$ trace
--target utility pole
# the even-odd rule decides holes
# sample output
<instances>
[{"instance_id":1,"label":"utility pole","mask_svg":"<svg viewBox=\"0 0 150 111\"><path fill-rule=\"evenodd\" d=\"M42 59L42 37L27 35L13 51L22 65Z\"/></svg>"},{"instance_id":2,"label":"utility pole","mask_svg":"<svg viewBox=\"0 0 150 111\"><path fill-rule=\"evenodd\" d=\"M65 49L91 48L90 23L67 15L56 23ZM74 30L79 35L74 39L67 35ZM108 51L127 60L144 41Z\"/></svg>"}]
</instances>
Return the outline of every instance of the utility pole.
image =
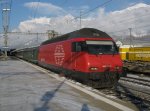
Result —
<instances>
[{"instance_id":1,"label":"utility pole","mask_svg":"<svg viewBox=\"0 0 150 111\"><path fill-rule=\"evenodd\" d=\"M131 34L132 28L129 28L130 34L130 46L131 48L132 41Z\"/></svg>"},{"instance_id":2,"label":"utility pole","mask_svg":"<svg viewBox=\"0 0 150 111\"><path fill-rule=\"evenodd\" d=\"M37 32L37 43L39 42L38 38L39 40L38 34Z\"/></svg>"},{"instance_id":3,"label":"utility pole","mask_svg":"<svg viewBox=\"0 0 150 111\"><path fill-rule=\"evenodd\" d=\"M81 21L82 23L81 19L82 11L80 9L80 29L82 28L82 24Z\"/></svg>"},{"instance_id":4,"label":"utility pole","mask_svg":"<svg viewBox=\"0 0 150 111\"><path fill-rule=\"evenodd\" d=\"M58 33L53 30L49 30L47 31L48 35L48 39L54 38L54 37L58 36Z\"/></svg>"},{"instance_id":5,"label":"utility pole","mask_svg":"<svg viewBox=\"0 0 150 111\"><path fill-rule=\"evenodd\" d=\"M8 36L7 36L9 25L9 18L10 8L8 7L10 7L9 3L5 3L3 8L2 11L2 20L3 24L4 36L4 46L5 44L4 48L5 54L5 59L7 59L7 55L8 45Z\"/></svg>"}]
</instances>

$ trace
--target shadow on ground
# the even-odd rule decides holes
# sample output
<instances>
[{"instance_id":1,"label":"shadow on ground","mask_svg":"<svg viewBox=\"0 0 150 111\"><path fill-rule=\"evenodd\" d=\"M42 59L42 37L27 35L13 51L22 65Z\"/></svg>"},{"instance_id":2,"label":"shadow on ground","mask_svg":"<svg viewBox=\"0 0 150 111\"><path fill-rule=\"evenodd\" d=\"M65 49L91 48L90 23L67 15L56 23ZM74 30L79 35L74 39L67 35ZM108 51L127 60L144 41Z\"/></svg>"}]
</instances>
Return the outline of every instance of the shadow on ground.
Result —
<instances>
[{"instance_id":1,"label":"shadow on ground","mask_svg":"<svg viewBox=\"0 0 150 111\"><path fill-rule=\"evenodd\" d=\"M46 111L50 110L50 106L49 108L48 103L50 102L57 92L58 90L59 92L59 90L62 86L64 84L65 80L63 81L59 84L55 90L46 92L41 99L41 101L43 101L44 102L41 107L34 109L34 111Z\"/></svg>"},{"instance_id":2,"label":"shadow on ground","mask_svg":"<svg viewBox=\"0 0 150 111\"><path fill-rule=\"evenodd\" d=\"M82 107L81 111L90 111L90 110L87 104L83 104Z\"/></svg>"}]
</instances>

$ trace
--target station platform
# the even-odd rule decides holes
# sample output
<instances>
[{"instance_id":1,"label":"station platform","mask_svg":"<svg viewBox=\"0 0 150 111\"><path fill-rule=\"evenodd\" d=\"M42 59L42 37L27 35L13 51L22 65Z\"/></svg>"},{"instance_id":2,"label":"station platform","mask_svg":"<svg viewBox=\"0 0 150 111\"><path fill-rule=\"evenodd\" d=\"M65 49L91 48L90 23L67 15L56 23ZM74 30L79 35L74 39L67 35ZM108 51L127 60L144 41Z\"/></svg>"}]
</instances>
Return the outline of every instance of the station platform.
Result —
<instances>
[{"instance_id":1,"label":"station platform","mask_svg":"<svg viewBox=\"0 0 150 111\"><path fill-rule=\"evenodd\" d=\"M105 95L95 94L87 89L83 89L82 87L78 86L76 86L76 84L71 83L66 79L64 77L60 77L52 72L51 72L40 67L26 62L15 58L10 58L6 61L2 59L0 61L0 111L122 111L138 111L138 109L134 105L129 102L122 101L115 98L114 99L103 96Z\"/></svg>"}]
</instances>

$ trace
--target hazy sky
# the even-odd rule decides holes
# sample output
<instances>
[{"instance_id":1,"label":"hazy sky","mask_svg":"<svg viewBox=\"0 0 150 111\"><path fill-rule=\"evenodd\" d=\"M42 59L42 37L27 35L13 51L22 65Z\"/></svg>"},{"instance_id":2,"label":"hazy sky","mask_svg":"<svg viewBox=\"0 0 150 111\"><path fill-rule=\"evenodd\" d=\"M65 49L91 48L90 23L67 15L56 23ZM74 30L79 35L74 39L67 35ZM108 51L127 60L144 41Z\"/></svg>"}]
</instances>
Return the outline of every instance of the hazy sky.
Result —
<instances>
[{"instance_id":1,"label":"hazy sky","mask_svg":"<svg viewBox=\"0 0 150 111\"><path fill-rule=\"evenodd\" d=\"M150 1L148 0L0 0L1 12L3 7L5 2L11 3L10 23L9 27L9 31L18 32L43 32L47 32L47 30L54 30L62 34L79 29L80 29L80 22L78 17L80 16L80 11L82 16L83 13L84 14L81 18L82 28L85 27L92 27L107 32L108 34L121 36L129 34L129 28L132 28L132 34L136 36L143 35L149 35L150 33ZM3 30L2 23L2 13L0 13L0 32L4 31ZM28 37L24 38L24 39L28 40L29 38ZM102 6L105 2L106 4Z\"/></svg>"},{"instance_id":2,"label":"hazy sky","mask_svg":"<svg viewBox=\"0 0 150 111\"><path fill-rule=\"evenodd\" d=\"M22 22L29 21L36 19L39 19L43 24L49 22L49 26L50 24L52 29L53 26L51 25L52 23L53 22L58 21L57 18L59 19L60 16L60 20L61 22L64 16L75 17L79 17L80 13L80 10L84 13L88 12L89 10L93 9L98 6L110 0L1 0L0 0L1 6L1 10L5 1L11 2L12 3L11 5L10 24L10 30L12 30L16 29L20 26ZM149 0L111 0L107 4L101 7L97 8L84 16L83 17L84 19L91 18L96 18L102 14L105 15L109 14L113 12L123 10L127 8L135 5L141 3L149 5ZM44 20L47 18L53 18L53 21L49 20L48 21ZM123 20L127 18L127 20L129 16L126 16L122 18ZM66 21L68 24L73 21L66 20ZM2 24L2 20L1 22L2 16L0 19L0 24ZM2 25L0 28L0 32L2 32ZM128 10L128 13L130 13L130 10ZM29 26L28 30L31 30ZM120 15L118 18L115 19L119 19ZM98 22L101 23L101 21ZM27 27L25 26L24 26L25 28ZM33 28L35 27L33 26L32 26Z\"/></svg>"}]
</instances>

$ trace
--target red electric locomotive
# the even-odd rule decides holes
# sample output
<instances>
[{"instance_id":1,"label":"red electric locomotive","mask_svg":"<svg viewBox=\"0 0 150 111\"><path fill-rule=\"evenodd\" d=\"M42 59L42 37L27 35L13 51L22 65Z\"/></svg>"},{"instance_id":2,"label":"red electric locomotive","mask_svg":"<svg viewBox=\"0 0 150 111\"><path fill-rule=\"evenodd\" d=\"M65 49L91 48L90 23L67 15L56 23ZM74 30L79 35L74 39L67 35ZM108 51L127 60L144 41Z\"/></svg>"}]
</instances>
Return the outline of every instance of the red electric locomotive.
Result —
<instances>
[{"instance_id":1,"label":"red electric locomotive","mask_svg":"<svg viewBox=\"0 0 150 111\"><path fill-rule=\"evenodd\" d=\"M43 42L39 48L38 63L43 66L59 72L65 74L65 76L73 78L79 81L89 85L95 88L112 87L117 82L119 78L122 73L122 65L123 65L116 45L112 38L104 32L91 28L84 28L79 30L57 37Z\"/></svg>"}]
</instances>

